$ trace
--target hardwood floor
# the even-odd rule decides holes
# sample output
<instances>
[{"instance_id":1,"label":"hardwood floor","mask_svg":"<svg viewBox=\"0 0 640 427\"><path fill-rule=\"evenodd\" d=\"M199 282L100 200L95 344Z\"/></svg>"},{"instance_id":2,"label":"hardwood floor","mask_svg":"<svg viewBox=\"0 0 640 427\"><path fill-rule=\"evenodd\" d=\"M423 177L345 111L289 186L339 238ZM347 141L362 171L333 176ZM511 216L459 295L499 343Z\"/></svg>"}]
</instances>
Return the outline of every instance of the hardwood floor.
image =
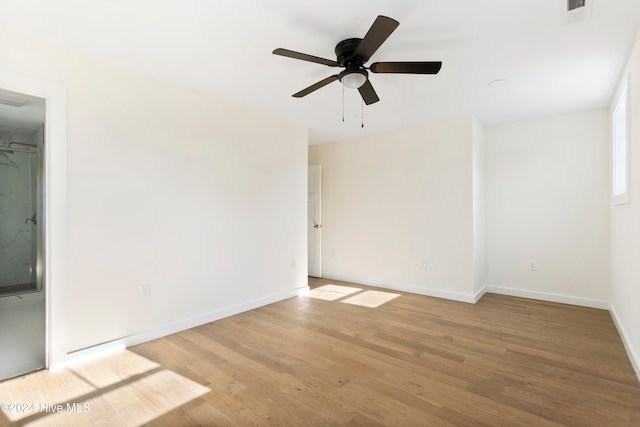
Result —
<instances>
[{"instance_id":1,"label":"hardwood floor","mask_svg":"<svg viewBox=\"0 0 640 427\"><path fill-rule=\"evenodd\" d=\"M598 426L640 425L640 386L610 316L606 311L490 294L474 305L320 279L311 279L312 295L293 298L134 347L115 355L56 373L44 371L0 383L0 402L46 402L65 406L61 414L41 411L0 413L0 425L158 425L379 426L515 426L587 425Z\"/></svg>"}]
</instances>

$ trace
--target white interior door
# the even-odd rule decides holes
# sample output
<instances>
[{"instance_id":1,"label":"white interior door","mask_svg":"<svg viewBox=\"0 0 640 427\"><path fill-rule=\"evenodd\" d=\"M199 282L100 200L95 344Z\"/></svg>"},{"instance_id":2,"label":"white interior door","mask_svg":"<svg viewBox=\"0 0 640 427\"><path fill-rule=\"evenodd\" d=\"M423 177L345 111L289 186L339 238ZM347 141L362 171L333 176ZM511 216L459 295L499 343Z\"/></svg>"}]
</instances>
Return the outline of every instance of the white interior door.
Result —
<instances>
[{"instance_id":1,"label":"white interior door","mask_svg":"<svg viewBox=\"0 0 640 427\"><path fill-rule=\"evenodd\" d=\"M321 165L310 165L308 172L308 276L321 277L321 233L322 229L321 214Z\"/></svg>"}]
</instances>

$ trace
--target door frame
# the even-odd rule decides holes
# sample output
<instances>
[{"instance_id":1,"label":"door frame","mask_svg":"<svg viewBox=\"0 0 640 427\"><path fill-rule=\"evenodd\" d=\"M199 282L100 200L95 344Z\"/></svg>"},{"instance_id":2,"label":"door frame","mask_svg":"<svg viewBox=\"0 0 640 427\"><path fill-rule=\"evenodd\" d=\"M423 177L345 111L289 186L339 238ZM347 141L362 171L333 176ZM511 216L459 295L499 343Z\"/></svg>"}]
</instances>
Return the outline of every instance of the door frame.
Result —
<instances>
[{"instance_id":1,"label":"door frame","mask_svg":"<svg viewBox=\"0 0 640 427\"><path fill-rule=\"evenodd\" d=\"M64 285L67 279L67 184L66 180L67 168L67 102L66 87L45 81L7 72L0 72L0 88L45 99L45 116L43 158L43 210L44 258L43 285L45 294L46 344L46 353L45 368L53 370L64 367L67 355L66 347L66 322L64 306Z\"/></svg>"},{"instance_id":2,"label":"door frame","mask_svg":"<svg viewBox=\"0 0 640 427\"><path fill-rule=\"evenodd\" d=\"M318 260L318 274L312 277L322 277L322 203L322 169L320 164L316 164L314 165L308 165L308 173L313 169L316 169L317 183L317 192L315 201L317 208L317 217L314 212L314 224L317 224L319 227L315 229L314 235L315 235L316 248L313 249ZM311 276L309 270L307 275ZM309 222L306 227L310 227ZM307 249L309 251L309 241Z\"/></svg>"}]
</instances>

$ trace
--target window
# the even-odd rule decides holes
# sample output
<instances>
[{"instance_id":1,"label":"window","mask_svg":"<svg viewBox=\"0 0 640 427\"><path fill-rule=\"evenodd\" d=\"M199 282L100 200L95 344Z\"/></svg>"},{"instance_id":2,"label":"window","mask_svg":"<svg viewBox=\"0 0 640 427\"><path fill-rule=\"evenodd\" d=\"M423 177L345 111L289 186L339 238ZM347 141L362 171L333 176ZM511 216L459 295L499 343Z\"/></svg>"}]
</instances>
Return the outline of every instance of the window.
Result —
<instances>
[{"instance_id":1,"label":"window","mask_svg":"<svg viewBox=\"0 0 640 427\"><path fill-rule=\"evenodd\" d=\"M613 204L629 203L628 184L628 178L629 174L628 167L628 128L627 123L628 115L627 109L628 105L627 100L627 88L625 84L616 103L613 113L612 119L613 143L613 151L612 155L613 163L612 167L613 171Z\"/></svg>"}]
</instances>

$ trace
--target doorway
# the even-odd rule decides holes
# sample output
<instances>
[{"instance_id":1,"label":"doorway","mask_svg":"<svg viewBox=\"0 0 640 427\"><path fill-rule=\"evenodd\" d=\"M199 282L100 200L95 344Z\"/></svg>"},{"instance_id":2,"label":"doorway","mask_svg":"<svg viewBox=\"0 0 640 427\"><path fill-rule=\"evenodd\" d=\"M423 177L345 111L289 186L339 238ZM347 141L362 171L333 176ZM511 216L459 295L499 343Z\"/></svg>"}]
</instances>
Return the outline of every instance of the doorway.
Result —
<instances>
[{"instance_id":1,"label":"doorway","mask_svg":"<svg viewBox=\"0 0 640 427\"><path fill-rule=\"evenodd\" d=\"M322 236L321 205L321 165L310 165L308 168L308 275L314 277L322 277L321 260L321 240Z\"/></svg>"},{"instance_id":2,"label":"doorway","mask_svg":"<svg viewBox=\"0 0 640 427\"><path fill-rule=\"evenodd\" d=\"M44 225L43 190L44 186L43 159L46 108L44 99L0 89L0 380L44 368L46 364L46 324L45 317L46 303L43 273L44 269Z\"/></svg>"}]
</instances>

